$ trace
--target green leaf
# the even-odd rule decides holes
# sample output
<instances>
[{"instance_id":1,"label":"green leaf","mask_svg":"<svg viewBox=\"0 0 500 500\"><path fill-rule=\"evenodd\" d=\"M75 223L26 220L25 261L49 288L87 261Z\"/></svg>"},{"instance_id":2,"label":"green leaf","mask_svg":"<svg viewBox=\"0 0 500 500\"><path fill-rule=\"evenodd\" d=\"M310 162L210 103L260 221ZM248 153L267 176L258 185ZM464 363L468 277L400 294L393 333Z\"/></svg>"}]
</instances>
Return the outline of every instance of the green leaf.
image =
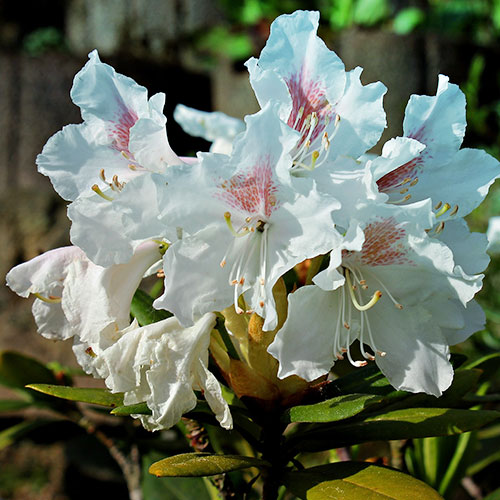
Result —
<instances>
[{"instance_id":1,"label":"green leaf","mask_svg":"<svg viewBox=\"0 0 500 500\"><path fill-rule=\"evenodd\" d=\"M283 423L300 422L332 422L347 419L361 412L369 406L382 401L383 397L379 396L362 394L353 394L349 395L345 395L334 398L315 404L298 406L290 408L283 414L282 419Z\"/></svg>"},{"instance_id":2,"label":"green leaf","mask_svg":"<svg viewBox=\"0 0 500 500\"><path fill-rule=\"evenodd\" d=\"M151 465L149 469L150 474L160 477L197 477L215 475L251 467L265 468L271 465L267 462L256 458L236 455L220 455L208 453L186 453L163 459Z\"/></svg>"},{"instance_id":3,"label":"green leaf","mask_svg":"<svg viewBox=\"0 0 500 500\"><path fill-rule=\"evenodd\" d=\"M1 431L0 432L0 450L12 444L19 439L31 431L37 428L45 425L50 422L47 420L35 420L33 421L24 421L17 424Z\"/></svg>"},{"instance_id":4,"label":"green leaf","mask_svg":"<svg viewBox=\"0 0 500 500\"><path fill-rule=\"evenodd\" d=\"M112 407L123 406L123 394L121 393L112 394L107 389L99 388L82 388L44 384L30 384L27 387L45 394L68 400L81 402L105 406Z\"/></svg>"},{"instance_id":5,"label":"green leaf","mask_svg":"<svg viewBox=\"0 0 500 500\"><path fill-rule=\"evenodd\" d=\"M343 394L360 393L384 396L386 400L393 399L398 399L409 396L407 392L395 390L388 380L380 371L378 367L374 364L370 364L362 368L357 369L350 373L332 382L326 389L328 391Z\"/></svg>"},{"instance_id":6,"label":"green leaf","mask_svg":"<svg viewBox=\"0 0 500 500\"><path fill-rule=\"evenodd\" d=\"M481 375L481 370L477 369L461 369L456 371L453 380L452 385L445 391L441 397L437 398L433 396L425 394L408 394L408 397L399 400L385 407L383 411L391 411L399 409L421 407L436 407L447 408L454 407L463 403L465 395L476 387L478 381Z\"/></svg>"},{"instance_id":7,"label":"green leaf","mask_svg":"<svg viewBox=\"0 0 500 500\"><path fill-rule=\"evenodd\" d=\"M139 288L135 293L131 305L130 312L133 317L136 318L140 326L143 326L157 322L172 316L168 311L155 309L152 304L154 300L152 297Z\"/></svg>"},{"instance_id":8,"label":"green leaf","mask_svg":"<svg viewBox=\"0 0 500 500\"><path fill-rule=\"evenodd\" d=\"M416 7L410 7L401 10L395 17L393 21L393 28L394 32L400 35L405 35L410 33L417 27L425 21L425 13L420 9Z\"/></svg>"},{"instance_id":9,"label":"green leaf","mask_svg":"<svg viewBox=\"0 0 500 500\"><path fill-rule=\"evenodd\" d=\"M0 354L0 384L4 385L13 389L17 389L25 392L25 385L32 383L37 383L56 384L57 381L52 371L35 359L12 351L2 351Z\"/></svg>"},{"instance_id":10,"label":"green leaf","mask_svg":"<svg viewBox=\"0 0 500 500\"><path fill-rule=\"evenodd\" d=\"M148 500L164 500L168 499L175 500L191 500L194 498L197 500L213 500L209 492L210 485L206 485L204 478L158 478L147 473L152 463L160 459L162 455L157 452L151 452L143 457L142 490L144 498Z\"/></svg>"},{"instance_id":11,"label":"green leaf","mask_svg":"<svg viewBox=\"0 0 500 500\"><path fill-rule=\"evenodd\" d=\"M479 369L483 372L479 380L481 382L491 380L495 373L499 370L500 366L500 353L494 353L482 357L476 360L470 362L465 365L464 364L464 368L471 369Z\"/></svg>"},{"instance_id":12,"label":"green leaf","mask_svg":"<svg viewBox=\"0 0 500 500\"><path fill-rule=\"evenodd\" d=\"M365 26L372 26L386 19L390 14L390 6L388 0L358 0L355 6L353 16L354 23Z\"/></svg>"},{"instance_id":13,"label":"green leaf","mask_svg":"<svg viewBox=\"0 0 500 500\"><path fill-rule=\"evenodd\" d=\"M482 499L484 500L500 500L500 488L494 491L487 496Z\"/></svg>"},{"instance_id":14,"label":"green leaf","mask_svg":"<svg viewBox=\"0 0 500 500\"><path fill-rule=\"evenodd\" d=\"M412 408L410 409L398 410L370 416L361 421L337 425L318 425L312 430L297 433L291 436L286 446L294 452L303 451L319 451L351 445L368 441L391 440L460 434L480 427L499 418L500 412L479 410L461 410L441 408Z\"/></svg>"},{"instance_id":15,"label":"green leaf","mask_svg":"<svg viewBox=\"0 0 500 500\"><path fill-rule=\"evenodd\" d=\"M29 407L33 404L29 401L23 400L17 399L19 400L0 400L0 412L8 412L20 410Z\"/></svg>"},{"instance_id":16,"label":"green leaf","mask_svg":"<svg viewBox=\"0 0 500 500\"><path fill-rule=\"evenodd\" d=\"M343 498L351 500L414 500L418 499L433 500L441 499L440 495L429 486L413 477L392 469L361 462L340 462L332 464L324 465L300 471L289 472L285 477L285 484L293 494L304 500L337 500Z\"/></svg>"},{"instance_id":17,"label":"green leaf","mask_svg":"<svg viewBox=\"0 0 500 500\"><path fill-rule=\"evenodd\" d=\"M110 413L114 415L121 416L126 416L134 414L140 414L149 415L153 414L145 402L135 404L119 406L113 409Z\"/></svg>"}]
</instances>

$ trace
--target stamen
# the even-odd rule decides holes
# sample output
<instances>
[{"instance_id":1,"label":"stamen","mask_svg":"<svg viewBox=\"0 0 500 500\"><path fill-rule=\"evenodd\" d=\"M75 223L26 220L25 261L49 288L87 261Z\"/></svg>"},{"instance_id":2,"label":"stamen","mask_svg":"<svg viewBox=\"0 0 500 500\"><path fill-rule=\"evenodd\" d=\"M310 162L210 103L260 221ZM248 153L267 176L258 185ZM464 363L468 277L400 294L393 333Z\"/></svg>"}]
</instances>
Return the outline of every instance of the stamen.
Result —
<instances>
[{"instance_id":1,"label":"stamen","mask_svg":"<svg viewBox=\"0 0 500 500\"><path fill-rule=\"evenodd\" d=\"M452 207L447 203L446 202L436 214L436 217L439 217L446 213Z\"/></svg>"},{"instance_id":2,"label":"stamen","mask_svg":"<svg viewBox=\"0 0 500 500\"><path fill-rule=\"evenodd\" d=\"M225 220L228 227L232 234L236 237L240 237L244 236L249 233L249 228L245 226L242 228L241 232L237 232L234 228L231 220L231 216L230 212L225 212L224 215Z\"/></svg>"},{"instance_id":3,"label":"stamen","mask_svg":"<svg viewBox=\"0 0 500 500\"><path fill-rule=\"evenodd\" d=\"M85 351L86 354L93 358L96 358L97 356L93 350L90 346L86 348Z\"/></svg>"},{"instance_id":4,"label":"stamen","mask_svg":"<svg viewBox=\"0 0 500 500\"><path fill-rule=\"evenodd\" d=\"M114 198L111 197L103 193L97 184L94 184L91 189L97 194L107 201L113 201Z\"/></svg>"},{"instance_id":5,"label":"stamen","mask_svg":"<svg viewBox=\"0 0 500 500\"><path fill-rule=\"evenodd\" d=\"M375 291L371 299L368 303L364 305L360 305L357 300L354 294L352 287L351 278L350 279L349 269L345 268L345 276L348 284L348 288L351 298L352 302L356 308L360 311L364 311L368 310L374 306L379 300L382 296L380 290Z\"/></svg>"},{"instance_id":6,"label":"stamen","mask_svg":"<svg viewBox=\"0 0 500 500\"><path fill-rule=\"evenodd\" d=\"M380 284L391 300L394 303L395 307L401 310L403 309L403 305L398 302L397 302L383 282L377 277L375 273L369 272L367 273Z\"/></svg>"},{"instance_id":7,"label":"stamen","mask_svg":"<svg viewBox=\"0 0 500 500\"><path fill-rule=\"evenodd\" d=\"M61 303L62 299L61 297L57 297L53 296L46 297L38 293L34 293L33 295L44 302L51 304Z\"/></svg>"},{"instance_id":8,"label":"stamen","mask_svg":"<svg viewBox=\"0 0 500 500\"><path fill-rule=\"evenodd\" d=\"M445 227L445 223L443 221L439 223L435 230L435 234L438 234L443 231L444 227Z\"/></svg>"},{"instance_id":9,"label":"stamen","mask_svg":"<svg viewBox=\"0 0 500 500\"><path fill-rule=\"evenodd\" d=\"M315 166L315 164L320 154L318 150L314 150L316 151L313 151L312 156L311 165L310 169L313 170Z\"/></svg>"},{"instance_id":10,"label":"stamen","mask_svg":"<svg viewBox=\"0 0 500 500\"><path fill-rule=\"evenodd\" d=\"M302 117L304 112L304 108L303 106L299 108L296 119L292 128L295 130Z\"/></svg>"},{"instance_id":11,"label":"stamen","mask_svg":"<svg viewBox=\"0 0 500 500\"><path fill-rule=\"evenodd\" d=\"M404 203L410 199L411 199L411 194L407 194L405 197L399 200L393 201L390 202L393 204L400 204Z\"/></svg>"}]
</instances>

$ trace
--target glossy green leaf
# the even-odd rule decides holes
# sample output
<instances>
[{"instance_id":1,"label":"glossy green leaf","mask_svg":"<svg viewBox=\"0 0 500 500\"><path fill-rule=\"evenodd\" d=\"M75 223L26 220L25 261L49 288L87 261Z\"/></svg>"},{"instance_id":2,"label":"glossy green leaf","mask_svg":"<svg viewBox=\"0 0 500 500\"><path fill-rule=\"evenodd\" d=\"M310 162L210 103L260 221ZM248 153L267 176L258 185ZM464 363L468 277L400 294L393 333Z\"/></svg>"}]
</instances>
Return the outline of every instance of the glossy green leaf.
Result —
<instances>
[{"instance_id":1,"label":"glossy green leaf","mask_svg":"<svg viewBox=\"0 0 500 500\"><path fill-rule=\"evenodd\" d=\"M408 396L392 403L384 407L384 411L391 411L404 408L427 407L433 407L448 408L462 405L465 395L476 387L482 371L478 369L460 369L455 372L453 381L451 386L445 391L441 397L437 398L433 396L425 394L408 394Z\"/></svg>"},{"instance_id":2,"label":"glossy green leaf","mask_svg":"<svg viewBox=\"0 0 500 500\"><path fill-rule=\"evenodd\" d=\"M138 323L142 326L157 322L172 316L172 314L164 310L158 310L153 307L153 298L141 289L137 289L132 300L130 311L132 316L137 319Z\"/></svg>"},{"instance_id":3,"label":"glossy green leaf","mask_svg":"<svg viewBox=\"0 0 500 500\"><path fill-rule=\"evenodd\" d=\"M50 421L41 420L28 421L23 421L15 425L1 431L0 432L0 450L12 444L33 430L37 428L46 425Z\"/></svg>"},{"instance_id":4,"label":"glossy green leaf","mask_svg":"<svg viewBox=\"0 0 500 500\"><path fill-rule=\"evenodd\" d=\"M483 497L483 500L500 500L500 488L497 489L485 497Z\"/></svg>"},{"instance_id":5,"label":"glossy green leaf","mask_svg":"<svg viewBox=\"0 0 500 500\"><path fill-rule=\"evenodd\" d=\"M500 412L477 410L460 410L441 408L412 408L410 409L398 410L370 416L361 421L336 425L317 425L314 429L303 432L299 432L290 437L286 447L295 452L304 451L320 451L369 441L390 440L460 434L480 427L499 418Z\"/></svg>"},{"instance_id":6,"label":"glossy green leaf","mask_svg":"<svg viewBox=\"0 0 500 500\"><path fill-rule=\"evenodd\" d=\"M142 487L143 497L148 500L164 500L168 499L175 500L212 500L219 496L213 496L209 493L211 485L206 483L207 479L194 477L186 478L179 477L175 478L158 478L147 473L152 463L160 459L161 455L157 452L149 452L143 459Z\"/></svg>"},{"instance_id":7,"label":"glossy green leaf","mask_svg":"<svg viewBox=\"0 0 500 500\"><path fill-rule=\"evenodd\" d=\"M482 372L480 379L481 382L491 379L496 372L500 369L500 353L494 353L482 357L476 360L469 362L464 365L464 368L473 369L480 369Z\"/></svg>"},{"instance_id":8,"label":"glossy green leaf","mask_svg":"<svg viewBox=\"0 0 500 500\"><path fill-rule=\"evenodd\" d=\"M112 394L107 389L97 388L82 388L44 384L30 384L27 387L45 394L56 397L68 400L93 404L111 407L123 406L123 393Z\"/></svg>"},{"instance_id":9,"label":"glossy green leaf","mask_svg":"<svg viewBox=\"0 0 500 500\"><path fill-rule=\"evenodd\" d=\"M150 473L159 477L197 477L214 475L247 468L252 467L262 468L271 466L267 462L256 458L236 455L220 455L208 453L186 453L166 458L155 463L148 469Z\"/></svg>"},{"instance_id":10,"label":"glossy green leaf","mask_svg":"<svg viewBox=\"0 0 500 500\"><path fill-rule=\"evenodd\" d=\"M0 353L0 384L4 385L11 388L25 391L25 385L32 383L56 384L57 381L52 371L35 359L13 351L4 351Z\"/></svg>"},{"instance_id":11,"label":"glossy green leaf","mask_svg":"<svg viewBox=\"0 0 500 500\"><path fill-rule=\"evenodd\" d=\"M285 484L293 494L304 500L336 500L340 499L359 500L437 500L442 497L429 486L411 476L395 470L362 462L340 462L332 464L324 465L300 471L289 472L285 477Z\"/></svg>"},{"instance_id":12,"label":"glossy green leaf","mask_svg":"<svg viewBox=\"0 0 500 500\"><path fill-rule=\"evenodd\" d=\"M0 412L8 412L20 410L28 407L32 406L32 402L23 400L17 399L19 400L0 400Z\"/></svg>"},{"instance_id":13,"label":"glossy green leaf","mask_svg":"<svg viewBox=\"0 0 500 500\"><path fill-rule=\"evenodd\" d=\"M360 393L384 396L387 400L396 399L407 397L410 393L395 390L388 380L380 371L378 367L374 364L370 364L362 368L357 369L350 373L330 383L325 389L328 395L335 396L342 394Z\"/></svg>"},{"instance_id":14,"label":"glossy green leaf","mask_svg":"<svg viewBox=\"0 0 500 500\"><path fill-rule=\"evenodd\" d=\"M305 405L289 408L283 415L282 419L284 423L299 422L331 422L343 420L351 417L361 412L369 406L382 401L382 397L373 395L359 394L352 394L350 395L345 395L334 398L312 405Z\"/></svg>"},{"instance_id":15,"label":"glossy green leaf","mask_svg":"<svg viewBox=\"0 0 500 500\"><path fill-rule=\"evenodd\" d=\"M110 413L114 415L121 416L126 416L134 414L140 414L149 415L153 414L145 402L140 403L129 405L125 405L119 406L113 409Z\"/></svg>"}]
</instances>

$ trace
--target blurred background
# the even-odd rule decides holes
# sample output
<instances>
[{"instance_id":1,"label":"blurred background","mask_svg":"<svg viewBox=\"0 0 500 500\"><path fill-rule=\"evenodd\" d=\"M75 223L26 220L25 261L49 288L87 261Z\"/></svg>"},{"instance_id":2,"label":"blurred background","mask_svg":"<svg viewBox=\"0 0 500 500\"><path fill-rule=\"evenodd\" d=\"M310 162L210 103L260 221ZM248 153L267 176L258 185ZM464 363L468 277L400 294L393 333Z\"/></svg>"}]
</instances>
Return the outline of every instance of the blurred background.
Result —
<instances>
[{"instance_id":1,"label":"blurred background","mask_svg":"<svg viewBox=\"0 0 500 500\"><path fill-rule=\"evenodd\" d=\"M49 137L68 123L80 123L79 109L70 102L69 93L74 75L86 63L88 51L98 48L102 60L149 89L149 93L166 92L169 142L178 154L189 154L205 149L208 143L186 136L170 117L178 102L204 110L218 110L240 118L258 110L243 63L248 57L259 54L267 38L271 21L278 15L302 8L321 10L320 36L343 60L348 70L362 65L364 83L380 80L390 89L384 101L389 123L382 142L401 133L404 110L410 93L435 94L438 73L446 74L466 92L468 125L464 146L482 148L500 158L500 0L83 0L0 0L0 273L2 277L13 266L52 248L68 244L69 225L63 201L55 194L48 179L36 172L35 159ZM0 450L0 498L75 499L87 496L68 486L71 458L56 446L24 443L19 447ZM75 366L70 345L49 342L36 335L29 302L0 287L0 349L15 349L40 359ZM488 328L454 350L473 357L500 350L500 262L493 259L480 299L488 315ZM500 194L495 186L485 203L468 220L474 230L486 231L489 216L500 215ZM498 443L486 462L472 472L485 475L485 489L494 478L487 475L500 457ZM481 491L462 487L453 498L481 498ZM37 465L30 447L37 447Z\"/></svg>"}]
</instances>

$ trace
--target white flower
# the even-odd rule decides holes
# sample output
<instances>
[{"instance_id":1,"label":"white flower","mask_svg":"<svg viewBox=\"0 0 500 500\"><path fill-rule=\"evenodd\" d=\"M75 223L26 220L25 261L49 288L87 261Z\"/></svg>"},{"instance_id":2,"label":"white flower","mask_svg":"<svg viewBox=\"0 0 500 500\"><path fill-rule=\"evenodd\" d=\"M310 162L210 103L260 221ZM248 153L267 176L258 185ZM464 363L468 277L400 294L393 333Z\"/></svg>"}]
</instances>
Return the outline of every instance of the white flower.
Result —
<instances>
[{"instance_id":1,"label":"white flower","mask_svg":"<svg viewBox=\"0 0 500 500\"><path fill-rule=\"evenodd\" d=\"M174 317L140 328L136 320L130 323L130 305L134 294L146 271L160 259L162 248L153 241L140 244L129 263L104 268L93 264L78 247L66 247L50 251L12 269L7 276L7 285L24 298L33 293L37 297L33 305L33 312L39 333L47 338L58 340L73 338L73 350L79 363L86 372L104 380L111 392L125 392L125 405L146 401L153 414L140 417L146 428L154 430L173 426L184 413L194 408L196 401L195 389L201 391L224 428L231 428L232 421L228 406L222 396L220 385L207 368L210 333L215 323L215 315L207 314L191 328L183 329Z\"/></svg>"},{"instance_id":2,"label":"white flower","mask_svg":"<svg viewBox=\"0 0 500 500\"><path fill-rule=\"evenodd\" d=\"M374 360L395 388L415 392L424 392L438 396L450 385L453 375L450 363L448 346L462 340L482 326L484 319L480 310L471 300L481 286L480 261L476 256L484 253L484 246L462 226L453 228L458 234L446 234L449 245L459 235L452 249L442 242L427 236L425 230L432 222L431 205L429 201L402 207L387 205L368 205L357 214L361 222L352 221L353 226L344 240L342 253L332 251L329 267L314 278L315 285L300 288L289 296L289 315L268 351L280 361L279 377L296 374L310 381L328 372L336 359L348 358L356 367L366 364L366 360ZM354 360L350 351L350 344L359 338L363 361ZM461 257L467 252L474 265L468 267ZM457 261L453 257L452 250L457 250ZM371 352L366 350L365 345L370 346ZM360 238L359 227L363 234Z\"/></svg>"},{"instance_id":3,"label":"white flower","mask_svg":"<svg viewBox=\"0 0 500 500\"><path fill-rule=\"evenodd\" d=\"M75 77L71 93L72 101L81 108L83 123L67 126L50 138L37 160L39 171L50 177L55 189L64 199L72 201L81 195L91 194L94 185L107 194L119 191L122 183L148 169L159 170L166 164L181 163L168 144L165 128L166 120L162 112L165 100L165 94L156 94L148 100L147 90L128 77L117 73L112 67L99 61L97 50L89 53L89 61Z\"/></svg>"},{"instance_id":4,"label":"white flower","mask_svg":"<svg viewBox=\"0 0 500 500\"><path fill-rule=\"evenodd\" d=\"M165 94L157 94L148 99L147 90L131 79L118 73L110 66L99 61L97 50L89 54L89 60L83 69L76 75L71 92L72 101L81 108L83 123L67 126L50 138L37 160L39 171L49 177L57 192L65 199L74 202L69 206L68 215L72 221L71 242L83 249L89 258L97 264L106 266L127 262L138 245L148 239L162 237L157 227L152 227L155 197L146 195L137 197L135 192L122 193L127 184L138 177L149 176L153 172L161 172L169 165L183 163L170 147L165 130L166 119L163 113ZM147 225L131 225L122 210L130 211L139 205L141 212L148 213L151 222ZM144 185L148 180L139 180L136 185Z\"/></svg>"},{"instance_id":5,"label":"white flower","mask_svg":"<svg viewBox=\"0 0 500 500\"><path fill-rule=\"evenodd\" d=\"M319 18L319 12L297 11L292 14L279 16L271 25L271 34L258 60L252 57L246 64L250 73L250 81L260 104L263 108L271 99L280 102L280 116L291 127L300 132L300 138L293 152L293 170L310 170L323 164L327 158L333 159L341 155L349 155L356 158L364 153L377 142L386 124L382 101L387 88L379 82L364 86L360 82L361 67L347 73L341 60L316 35Z\"/></svg>"},{"instance_id":6,"label":"white flower","mask_svg":"<svg viewBox=\"0 0 500 500\"><path fill-rule=\"evenodd\" d=\"M174 118L186 133L196 137L200 137L212 143L210 148L210 152L230 155L235 137L240 133L244 131L245 126L243 121L220 112L205 112L180 104L176 106L174 113Z\"/></svg>"},{"instance_id":7,"label":"white flower","mask_svg":"<svg viewBox=\"0 0 500 500\"><path fill-rule=\"evenodd\" d=\"M273 106L268 104L261 112L246 118L247 130L236 139L231 157L207 153L199 155L200 163L191 167L170 169L165 176L173 189L164 191L164 198L160 202L165 223L182 228L187 235L171 246L165 256L164 263L166 292L155 303L155 307L171 310L187 326L204 313L223 309L232 304L240 314L246 309L254 311L265 318L264 330L274 330L277 320L272 289L277 280L297 263L328 251L342 238L335 228L331 213L341 206L331 195L318 193L310 179L290 179L289 170L292 161L289 153L296 143L297 135L279 119ZM239 305L240 294L244 294L245 305Z\"/></svg>"},{"instance_id":8,"label":"white flower","mask_svg":"<svg viewBox=\"0 0 500 500\"><path fill-rule=\"evenodd\" d=\"M109 373L105 383L115 392L125 392L124 404L132 404L146 401L152 412L152 416L138 415L146 429L155 430L171 427L177 423L183 414L193 409L196 405L197 399L194 390L202 392L222 427L232 429L232 420L228 405L223 398L219 382L208 369L208 349L211 331L215 325L215 315L210 313L203 316L191 328L183 328L175 317L170 318L139 328L130 329L113 345L102 354Z\"/></svg>"},{"instance_id":9,"label":"white flower","mask_svg":"<svg viewBox=\"0 0 500 500\"><path fill-rule=\"evenodd\" d=\"M404 137L393 139L384 145L382 156L374 160L371 166L380 191L386 194L390 203L405 204L430 198L441 223L451 218L464 217L480 204L488 192L489 187L500 174L500 167L498 161L483 151L472 149L459 149L465 133L465 97L457 85L450 84L448 77L440 74L436 96L424 96L412 95L406 108L403 126Z\"/></svg>"},{"instance_id":10,"label":"white flower","mask_svg":"<svg viewBox=\"0 0 500 500\"><path fill-rule=\"evenodd\" d=\"M7 276L7 284L14 291L25 298L32 294L37 297L33 305L33 313L40 334L47 338L61 340L73 338L78 361L86 371L95 375L105 376L99 355L120 337L122 330L130 325L130 305L134 294L146 271L161 258L158 244L151 241L140 245L129 263L105 268L93 264L78 247L65 247L49 251L11 269Z\"/></svg>"}]
</instances>

